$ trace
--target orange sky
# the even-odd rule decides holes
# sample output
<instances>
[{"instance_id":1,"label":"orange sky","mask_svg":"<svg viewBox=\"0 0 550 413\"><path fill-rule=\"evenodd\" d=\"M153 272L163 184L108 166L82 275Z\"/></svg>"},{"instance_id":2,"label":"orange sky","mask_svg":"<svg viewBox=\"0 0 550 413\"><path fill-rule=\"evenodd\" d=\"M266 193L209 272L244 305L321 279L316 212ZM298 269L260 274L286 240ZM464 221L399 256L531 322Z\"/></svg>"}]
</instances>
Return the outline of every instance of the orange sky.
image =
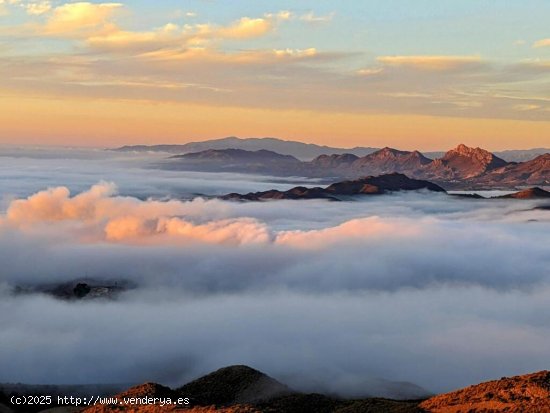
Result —
<instances>
[{"instance_id":1,"label":"orange sky","mask_svg":"<svg viewBox=\"0 0 550 413\"><path fill-rule=\"evenodd\" d=\"M155 103L131 100L73 99L54 99L46 97L0 97L0 129L2 133L1 143L18 143L108 147L117 145L137 143L176 143L228 136L253 137L273 136L328 145L349 147L362 145L380 147L388 145L406 149L438 150L453 147L459 142L474 146L481 142L487 149L528 148L549 144L550 122L491 119L477 119L411 115L376 115L298 110L281 110L249 109L175 103Z\"/></svg>"}]
</instances>

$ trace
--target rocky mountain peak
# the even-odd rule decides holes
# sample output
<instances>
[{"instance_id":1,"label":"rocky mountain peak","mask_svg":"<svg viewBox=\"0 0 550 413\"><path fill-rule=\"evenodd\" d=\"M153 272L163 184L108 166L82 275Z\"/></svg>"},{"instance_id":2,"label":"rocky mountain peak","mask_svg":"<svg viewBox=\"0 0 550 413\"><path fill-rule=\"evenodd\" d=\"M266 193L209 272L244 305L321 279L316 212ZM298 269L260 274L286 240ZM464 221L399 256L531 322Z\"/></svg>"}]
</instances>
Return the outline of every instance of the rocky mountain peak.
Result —
<instances>
[{"instance_id":1,"label":"rocky mountain peak","mask_svg":"<svg viewBox=\"0 0 550 413\"><path fill-rule=\"evenodd\" d=\"M457 147L449 151L445 156L446 157L457 155L461 156L475 159L484 163L490 163L495 156L490 152L481 148L477 147L475 148L469 147L464 144L459 144Z\"/></svg>"}]
</instances>

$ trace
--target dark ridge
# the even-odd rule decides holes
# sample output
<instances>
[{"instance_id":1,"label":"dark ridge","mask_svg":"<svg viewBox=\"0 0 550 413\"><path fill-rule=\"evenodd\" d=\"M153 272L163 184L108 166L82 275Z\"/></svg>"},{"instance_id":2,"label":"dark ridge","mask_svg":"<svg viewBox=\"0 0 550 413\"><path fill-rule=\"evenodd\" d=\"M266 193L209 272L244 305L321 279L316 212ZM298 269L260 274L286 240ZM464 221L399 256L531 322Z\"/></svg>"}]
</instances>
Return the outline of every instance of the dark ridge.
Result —
<instances>
[{"instance_id":1,"label":"dark ridge","mask_svg":"<svg viewBox=\"0 0 550 413\"><path fill-rule=\"evenodd\" d=\"M284 155L271 151L267 150L249 151L241 149L210 149L204 151L189 153L181 155L177 155L170 157L173 159L193 160L212 161L286 161L299 162L298 159L290 155Z\"/></svg>"},{"instance_id":2,"label":"dark ridge","mask_svg":"<svg viewBox=\"0 0 550 413\"><path fill-rule=\"evenodd\" d=\"M537 199L550 198L550 192L546 191L541 188L537 187L531 188L514 193L497 197L502 199Z\"/></svg>"},{"instance_id":3,"label":"dark ridge","mask_svg":"<svg viewBox=\"0 0 550 413\"><path fill-rule=\"evenodd\" d=\"M374 194L381 194L394 191L405 191L425 189L436 192L447 192L441 187L428 181L422 180L412 179L401 173L393 173L377 176L370 176L361 179L349 181L345 181L333 184L327 187L325 191L332 194L341 195Z\"/></svg>"},{"instance_id":4,"label":"dark ridge","mask_svg":"<svg viewBox=\"0 0 550 413\"><path fill-rule=\"evenodd\" d=\"M193 381L176 390L183 397L190 397L193 405L220 405L243 404L251 403L271 399L275 397L295 393L290 388L274 379L259 371L244 365L236 365L223 368Z\"/></svg>"},{"instance_id":5,"label":"dark ridge","mask_svg":"<svg viewBox=\"0 0 550 413\"><path fill-rule=\"evenodd\" d=\"M448 194L454 197L460 198L477 199L488 199L476 193L468 194L461 194L451 193L453 194Z\"/></svg>"},{"instance_id":6,"label":"dark ridge","mask_svg":"<svg viewBox=\"0 0 550 413\"><path fill-rule=\"evenodd\" d=\"M371 176L360 179L340 182L332 184L325 188L316 187L312 188L300 187L296 187L286 191L273 190L246 194L232 193L221 197L221 199L228 200L256 201L267 200L276 200L285 199L289 200L308 199L317 199L340 200L341 197L360 195L378 195L395 191L407 191L424 189L436 192L446 192L442 187L427 181L408 178L405 174L393 173L379 176Z\"/></svg>"}]
</instances>

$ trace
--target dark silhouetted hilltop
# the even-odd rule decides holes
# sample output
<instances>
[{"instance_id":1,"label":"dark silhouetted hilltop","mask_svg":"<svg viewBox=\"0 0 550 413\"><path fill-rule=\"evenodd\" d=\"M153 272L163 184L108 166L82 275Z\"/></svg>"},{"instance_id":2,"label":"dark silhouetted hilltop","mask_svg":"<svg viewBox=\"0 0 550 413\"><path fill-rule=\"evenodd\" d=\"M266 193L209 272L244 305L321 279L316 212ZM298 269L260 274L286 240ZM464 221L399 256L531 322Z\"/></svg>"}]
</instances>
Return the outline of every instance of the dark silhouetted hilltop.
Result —
<instances>
[{"instance_id":1,"label":"dark silhouetted hilltop","mask_svg":"<svg viewBox=\"0 0 550 413\"><path fill-rule=\"evenodd\" d=\"M221 405L244 404L256 402L294 393L290 388L265 374L248 366L240 365L236 365L223 368L195 380L179 388L177 391L181 394L191 398L193 404L201 405L210 404Z\"/></svg>"},{"instance_id":2,"label":"dark silhouetted hilltop","mask_svg":"<svg viewBox=\"0 0 550 413\"><path fill-rule=\"evenodd\" d=\"M377 176L371 176L361 179L338 182L330 185L325 188L316 187L308 188L299 186L286 191L273 190L244 194L232 193L221 197L221 199L228 200L258 201L265 200L277 200L286 199L290 200L307 199L319 199L340 200L341 197L347 197L357 195L378 195L394 191L404 191L419 190L423 189L436 192L446 192L443 188L431 182L409 178L405 175L396 173Z\"/></svg>"}]
</instances>

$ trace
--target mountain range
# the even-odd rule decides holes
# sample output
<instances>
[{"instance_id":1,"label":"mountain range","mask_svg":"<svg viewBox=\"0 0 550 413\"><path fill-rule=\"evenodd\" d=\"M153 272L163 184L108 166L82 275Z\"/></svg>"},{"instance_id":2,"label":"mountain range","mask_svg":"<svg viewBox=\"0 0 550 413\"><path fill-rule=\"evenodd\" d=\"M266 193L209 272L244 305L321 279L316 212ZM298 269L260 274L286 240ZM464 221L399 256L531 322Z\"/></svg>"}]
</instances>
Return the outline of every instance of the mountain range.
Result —
<instances>
[{"instance_id":1,"label":"mountain range","mask_svg":"<svg viewBox=\"0 0 550 413\"><path fill-rule=\"evenodd\" d=\"M199 378L176 389L172 389L155 383L147 383L133 387L114 396L108 404L80 408L58 407L53 410L42 410L42 412L73 412L90 413L123 412L141 413L185 411L191 413L221 412L226 413L443 413L474 412L515 413L526 412L550 413L550 372L546 371L513 377L506 377L472 386L459 390L431 397L422 389L409 383L400 383L401 388L408 390L409 399L395 400L376 397L367 397L360 399L345 399L337 396L314 393L310 394L296 391L266 374L247 366L238 365L223 368ZM40 406L28 407L9 406L9 398L12 394L0 394L0 411L7 413L26 412L40 412ZM140 404L124 405L123 398L154 398L174 401L181 400L183 404L168 404L163 407L152 404Z\"/></svg>"},{"instance_id":2,"label":"mountain range","mask_svg":"<svg viewBox=\"0 0 550 413\"><path fill-rule=\"evenodd\" d=\"M479 188L512 188L530 185L550 186L550 152L524 162L509 162L492 153L480 148L472 148L461 144L448 151L441 157L433 160L416 151L402 151L387 147L361 157L351 154L343 154L321 155L310 161L302 161L290 155L284 155L267 150L249 151L238 149L210 149L205 151L173 156L161 162L158 166L166 169L223 172L256 173L277 176L296 176L335 179L355 179L367 176L395 173L402 173L411 178L431 181L448 189Z\"/></svg>"},{"instance_id":3,"label":"mountain range","mask_svg":"<svg viewBox=\"0 0 550 413\"><path fill-rule=\"evenodd\" d=\"M160 152L179 155L210 150L239 149L250 151L266 150L286 155L291 155L303 161L309 161L321 155L335 155L350 154L359 157L363 157L379 150L381 148L365 147L343 148L326 146L272 138L247 138L228 137L224 138L183 144L141 145L130 145L112 149L121 152ZM541 154L550 153L550 148L536 148L523 150L510 150L495 152L495 155L509 162L522 162L530 160ZM444 152L435 152L424 152L424 156L430 159L442 158Z\"/></svg>"},{"instance_id":4,"label":"mountain range","mask_svg":"<svg viewBox=\"0 0 550 413\"><path fill-rule=\"evenodd\" d=\"M127 145L113 150L124 152L165 152L173 154L183 154L193 152L199 152L209 150L240 149L250 151L266 150L282 154L291 155L302 160L310 160L318 156L325 154L352 153L358 156L364 156L377 150L377 148L363 147L357 147L348 149L291 141L268 137L264 138L249 138L228 137L199 142L192 142L184 144L142 145Z\"/></svg>"}]
</instances>

